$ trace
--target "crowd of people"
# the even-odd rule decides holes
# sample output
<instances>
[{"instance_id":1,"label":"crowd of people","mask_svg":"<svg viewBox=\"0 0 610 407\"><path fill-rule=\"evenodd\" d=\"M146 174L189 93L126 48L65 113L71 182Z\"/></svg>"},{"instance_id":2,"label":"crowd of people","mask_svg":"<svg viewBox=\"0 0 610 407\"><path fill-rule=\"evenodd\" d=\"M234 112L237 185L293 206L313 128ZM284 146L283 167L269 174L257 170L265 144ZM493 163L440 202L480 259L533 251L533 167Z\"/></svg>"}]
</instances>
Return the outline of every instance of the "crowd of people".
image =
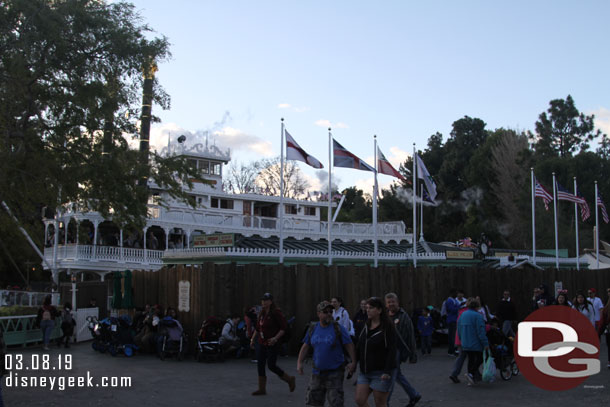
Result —
<instances>
[{"instance_id":1,"label":"crowd of people","mask_svg":"<svg viewBox=\"0 0 610 407\"><path fill-rule=\"evenodd\" d=\"M410 315L401 307L397 293L387 293L383 298L373 297L362 300L351 318L340 297L334 297L320 302L316 308L317 320L309 323L303 334L296 369L299 374L303 374L305 360L311 358L313 369L306 395L306 405L323 406L326 400L330 406L344 406L344 380L357 373L355 383L355 399L358 406L366 406L368 398L372 395L376 406L388 406L397 384L403 388L409 399L407 406L414 407L423 396L409 383L400 366L405 363L417 363L417 341L422 357L432 353L432 336L447 331L447 353L455 358L449 377L452 382L459 383L463 366L467 362L467 370L463 377L471 387L482 380L480 369L485 351L507 341L514 341L519 315L552 305L572 307L584 315L600 335L605 335L610 366L610 287L605 302L598 297L595 288L569 296L567 290L559 290L554 297L544 283L534 289L530 304L516 304L508 290L504 291L493 312L480 296L466 297L464 290L451 290L439 311L433 306L424 307ZM272 295L266 292L261 298L261 304L248 309L243 316L235 312L220 326L218 341L222 354L239 358L250 356L257 365L258 387L251 395L259 396L267 394L267 369L286 383L290 393L295 390L297 380L278 365L278 355L284 353L287 340L291 333L287 319L275 303ZM169 308L163 312L159 306L148 306L134 317L135 343L143 352L160 353L162 333L159 328L169 321L183 333L174 309ZM51 333L56 319L61 321L63 333L60 343L68 347L74 324L70 304L66 302L61 312L51 305L50 296L39 310L38 322L43 335L44 349L48 349Z\"/></svg>"}]
</instances>

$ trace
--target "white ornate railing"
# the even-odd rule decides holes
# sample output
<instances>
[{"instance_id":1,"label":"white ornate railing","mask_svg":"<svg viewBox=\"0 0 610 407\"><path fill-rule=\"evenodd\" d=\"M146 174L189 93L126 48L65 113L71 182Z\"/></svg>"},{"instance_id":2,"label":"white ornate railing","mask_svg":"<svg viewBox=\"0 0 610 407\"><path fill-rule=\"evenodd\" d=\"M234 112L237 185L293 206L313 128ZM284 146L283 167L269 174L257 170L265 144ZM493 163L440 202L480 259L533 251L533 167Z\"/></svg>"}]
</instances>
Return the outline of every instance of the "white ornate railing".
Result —
<instances>
[{"instance_id":1,"label":"white ornate railing","mask_svg":"<svg viewBox=\"0 0 610 407\"><path fill-rule=\"evenodd\" d=\"M58 246L57 250L58 268L65 268L69 263L76 263L84 261L89 262L111 262L125 264L135 264L162 265L162 259L164 251L160 250L140 249L120 247L83 245L70 244ZM53 264L54 254L54 250L52 246L44 249L45 258L49 264Z\"/></svg>"},{"instance_id":2,"label":"white ornate railing","mask_svg":"<svg viewBox=\"0 0 610 407\"><path fill-rule=\"evenodd\" d=\"M155 216L149 220L149 224L170 225L174 227L180 227L187 230L202 230L208 232L241 233L247 236L258 234L265 236L278 236L280 227L278 218L245 215L239 214L222 214L197 211L187 209L173 210L160 209L155 212ZM314 219L297 219L288 217L283 220L283 231L285 237L321 239L327 237L328 223ZM373 224L333 222L332 232L333 238L347 240L370 240L374 235ZM406 228L404 222L380 222L377 226L378 237L381 241L410 239L410 236L405 236Z\"/></svg>"},{"instance_id":3,"label":"white ornate railing","mask_svg":"<svg viewBox=\"0 0 610 407\"><path fill-rule=\"evenodd\" d=\"M168 250L165 255L165 259L174 259L198 257L221 257L225 256L238 257L279 257L279 250L275 249L237 248L218 248L196 248ZM284 250L284 257L295 258L324 258L328 256L328 252L324 250L303 250L288 249ZM341 259L374 259L374 253L370 252L353 252L333 250L331 257ZM385 260L408 260L413 258L413 253L378 253L378 259ZM417 253L417 259L426 260L446 260L445 253Z\"/></svg>"},{"instance_id":4,"label":"white ornate railing","mask_svg":"<svg viewBox=\"0 0 610 407\"><path fill-rule=\"evenodd\" d=\"M37 292L14 290L0 290L0 306L22 306L37 307L42 305L45 298L51 293L45 292Z\"/></svg>"}]
</instances>

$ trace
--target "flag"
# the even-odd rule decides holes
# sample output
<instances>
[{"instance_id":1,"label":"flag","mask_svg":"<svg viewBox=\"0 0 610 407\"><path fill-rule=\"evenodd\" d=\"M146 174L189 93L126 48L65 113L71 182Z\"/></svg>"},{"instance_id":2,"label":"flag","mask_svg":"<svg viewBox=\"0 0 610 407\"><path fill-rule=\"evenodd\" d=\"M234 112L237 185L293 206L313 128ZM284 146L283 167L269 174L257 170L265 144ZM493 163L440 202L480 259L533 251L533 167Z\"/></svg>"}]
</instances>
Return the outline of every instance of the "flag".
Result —
<instances>
[{"instance_id":1,"label":"flag","mask_svg":"<svg viewBox=\"0 0 610 407\"><path fill-rule=\"evenodd\" d=\"M557 182L556 184L557 188L557 199L559 200L563 200L579 204L584 204L582 203L587 202L582 198L577 196L571 193Z\"/></svg>"},{"instance_id":2,"label":"flag","mask_svg":"<svg viewBox=\"0 0 610 407\"><path fill-rule=\"evenodd\" d=\"M334 167L343 167L356 169L366 171L370 171L375 172L375 169L340 145L337 141L333 139L333 147Z\"/></svg>"},{"instance_id":3,"label":"flag","mask_svg":"<svg viewBox=\"0 0 610 407\"><path fill-rule=\"evenodd\" d=\"M607 211L604 203L602 200L601 196L598 195L597 200L597 206L599 206L601 210L602 214L602 217L605 223L609 223L610 219L609 219Z\"/></svg>"},{"instance_id":4,"label":"flag","mask_svg":"<svg viewBox=\"0 0 610 407\"><path fill-rule=\"evenodd\" d=\"M423 201L428 202L434 204L436 204L436 202L430 198L430 196L425 188L423 191Z\"/></svg>"},{"instance_id":5,"label":"flag","mask_svg":"<svg viewBox=\"0 0 610 407\"><path fill-rule=\"evenodd\" d=\"M431 200L435 200L437 195L436 186L422 159L416 153L417 167L417 172L418 178L422 179L428 191Z\"/></svg>"},{"instance_id":6,"label":"flag","mask_svg":"<svg viewBox=\"0 0 610 407\"><path fill-rule=\"evenodd\" d=\"M378 168L378 172L384 174L396 177L403 181L405 180L405 177L393 167L391 163L388 161L379 148L377 148L377 153L378 157L377 159L378 163L377 168Z\"/></svg>"},{"instance_id":7,"label":"flag","mask_svg":"<svg viewBox=\"0 0 610 407\"><path fill-rule=\"evenodd\" d=\"M535 179L535 197L539 197L542 198L545 206L545 209L547 210L549 209L548 204L553 200L553 196L542 186L536 178Z\"/></svg>"},{"instance_id":8,"label":"flag","mask_svg":"<svg viewBox=\"0 0 610 407\"><path fill-rule=\"evenodd\" d=\"M292 160L296 160L304 162L314 168L320 169L324 166L320 163L321 162L303 150L289 133L285 130L286 142L286 159Z\"/></svg>"},{"instance_id":9,"label":"flag","mask_svg":"<svg viewBox=\"0 0 610 407\"><path fill-rule=\"evenodd\" d=\"M579 190L577 187L576 194L577 196L583 200L583 203L579 204L580 212L581 210L581 217L582 221L586 221L590 216L590 209L588 204L585 199L581 195Z\"/></svg>"}]
</instances>

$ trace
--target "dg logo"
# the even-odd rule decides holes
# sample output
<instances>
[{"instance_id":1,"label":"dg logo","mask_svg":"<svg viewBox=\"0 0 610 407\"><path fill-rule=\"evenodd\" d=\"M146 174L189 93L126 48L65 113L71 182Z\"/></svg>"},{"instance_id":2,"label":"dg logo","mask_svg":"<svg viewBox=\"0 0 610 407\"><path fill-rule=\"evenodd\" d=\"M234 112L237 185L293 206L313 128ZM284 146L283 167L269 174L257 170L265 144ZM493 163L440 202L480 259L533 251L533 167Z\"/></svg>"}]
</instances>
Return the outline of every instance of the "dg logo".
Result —
<instances>
[{"instance_id":1,"label":"dg logo","mask_svg":"<svg viewBox=\"0 0 610 407\"><path fill-rule=\"evenodd\" d=\"M542 389L556 391L567 390L578 386L590 376L600 372L599 350L600 346L596 330L587 318L579 312L569 307L563 306L547 306L534 312L518 325L518 333L515 339L514 348L515 358L520 371L531 383Z\"/></svg>"}]
</instances>

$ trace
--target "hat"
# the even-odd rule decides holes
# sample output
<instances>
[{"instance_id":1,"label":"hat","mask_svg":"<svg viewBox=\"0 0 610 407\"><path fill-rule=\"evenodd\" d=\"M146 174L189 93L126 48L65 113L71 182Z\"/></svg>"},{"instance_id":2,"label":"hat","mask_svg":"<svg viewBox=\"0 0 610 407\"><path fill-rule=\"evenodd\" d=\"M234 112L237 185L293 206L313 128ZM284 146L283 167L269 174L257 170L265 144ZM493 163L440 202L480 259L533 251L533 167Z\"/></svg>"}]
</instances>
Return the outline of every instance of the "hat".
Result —
<instances>
[{"instance_id":1,"label":"hat","mask_svg":"<svg viewBox=\"0 0 610 407\"><path fill-rule=\"evenodd\" d=\"M317 306L317 311L320 312L328 308L333 308L333 307L330 302L326 301L321 301Z\"/></svg>"},{"instance_id":2,"label":"hat","mask_svg":"<svg viewBox=\"0 0 610 407\"><path fill-rule=\"evenodd\" d=\"M593 293L596 293L596 289L594 288L590 288L589 291Z\"/></svg>"},{"instance_id":3,"label":"hat","mask_svg":"<svg viewBox=\"0 0 610 407\"><path fill-rule=\"evenodd\" d=\"M269 293L265 293L262 297L261 299L264 300L273 300L273 295Z\"/></svg>"}]
</instances>

